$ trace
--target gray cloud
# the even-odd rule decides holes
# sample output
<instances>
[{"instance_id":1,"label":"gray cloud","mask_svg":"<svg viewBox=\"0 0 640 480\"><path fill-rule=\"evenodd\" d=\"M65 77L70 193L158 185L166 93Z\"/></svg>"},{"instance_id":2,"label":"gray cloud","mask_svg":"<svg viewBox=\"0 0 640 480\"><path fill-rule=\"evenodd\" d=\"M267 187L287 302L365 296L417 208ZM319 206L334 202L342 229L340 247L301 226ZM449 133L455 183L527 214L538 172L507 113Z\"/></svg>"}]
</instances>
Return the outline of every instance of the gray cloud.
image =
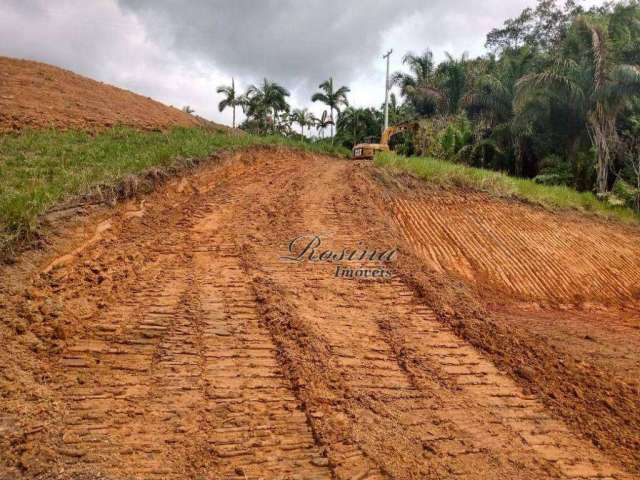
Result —
<instances>
[{"instance_id":1,"label":"gray cloud","mask_svg":"<svg viewBox=\"0 0 640 480\"><path fill-rule=\"evenodd\" d=\"M334 0L315 1L281 0L192 1L186 5L170 0L118 0L124 10L134 12L147 28L151 36L170 48L178 50L185 55L208 59L220 68L236 75L256 78L263 76L286 82L293 87L298 83L315 85L330 75L342 81L350 80L376 57L382 48L382 30L419 10L424 0L407 0L400 2L373 2Z\"/></svg>"}]
</instances>

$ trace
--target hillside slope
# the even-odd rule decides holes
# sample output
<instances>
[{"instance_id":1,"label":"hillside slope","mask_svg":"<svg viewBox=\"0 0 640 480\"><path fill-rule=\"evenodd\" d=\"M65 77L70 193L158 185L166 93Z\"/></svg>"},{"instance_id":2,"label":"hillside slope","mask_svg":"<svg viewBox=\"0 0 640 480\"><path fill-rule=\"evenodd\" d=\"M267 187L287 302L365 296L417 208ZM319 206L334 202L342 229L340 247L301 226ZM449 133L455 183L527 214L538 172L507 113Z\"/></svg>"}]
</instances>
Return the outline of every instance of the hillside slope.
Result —
<instances>
[{"instance_id":1,"label":"hillside slope","mask_svg":"<svg viewBox=\"0 0 640 480\"><path fill-rule=\"evenodd\" d=\"M161 129L173 126L195 126L201 123L198 119L179 110L135 93L90 79L60 68L42 63L5 57L0 57L0 133L18 131L27 128L43 128L52 127L62 129L98 130L120 124L147 130Z\"/></svg>"}]
</instances>

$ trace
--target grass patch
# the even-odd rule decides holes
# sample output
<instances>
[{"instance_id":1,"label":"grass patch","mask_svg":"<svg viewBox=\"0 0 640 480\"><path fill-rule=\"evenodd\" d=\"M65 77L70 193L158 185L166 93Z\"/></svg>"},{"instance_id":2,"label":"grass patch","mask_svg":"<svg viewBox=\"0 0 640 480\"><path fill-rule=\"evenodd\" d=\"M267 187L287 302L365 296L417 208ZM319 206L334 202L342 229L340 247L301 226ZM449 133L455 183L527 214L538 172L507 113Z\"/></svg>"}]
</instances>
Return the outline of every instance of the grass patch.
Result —
<instances>
[{"instance_id":1,"label":"grass patch","mask_svg":"<svg viewBox=\"0 0 640 480\"><path fill-rule=\"evenodd\" d=\"M341 156L349 155L345 149L332 145L327 142L315 143L291 140L278 136L233 135L196 128L176 128L167 132L141 132L129 128L117 127L95 135L74 131L26 131L19 134L8 134L0 136L0 253L4 252L18 241L29 237L37 228L40 216L53 206L71 198L88 194L98 186L114 186L128 175L139 174L152 168L169 168L179 159L205 157L221 149L234 149L257 145L283 145L317 153L326 153Z\"/></svg>"},{"instance_id":2,"label":"grass patch","mask_svg":"<svg viewBox=\"0 0 640 480\"><path fill-rule=\"evenodd\" d=\"M517 198L529 201L551 209L573 209L594 213L607 218L615 218L628 223L640 221L640 216L630 208L613 206L600 200L593 194L589 192L579 192L569 187L540 185L528 179L517 178L498 172L425 157L402 157L390 152L382 152L375 157L375 165L394 170L409 172L426 181L444 187L465 187L490 193L499 196Z\"/></svg>"}]
</instances>

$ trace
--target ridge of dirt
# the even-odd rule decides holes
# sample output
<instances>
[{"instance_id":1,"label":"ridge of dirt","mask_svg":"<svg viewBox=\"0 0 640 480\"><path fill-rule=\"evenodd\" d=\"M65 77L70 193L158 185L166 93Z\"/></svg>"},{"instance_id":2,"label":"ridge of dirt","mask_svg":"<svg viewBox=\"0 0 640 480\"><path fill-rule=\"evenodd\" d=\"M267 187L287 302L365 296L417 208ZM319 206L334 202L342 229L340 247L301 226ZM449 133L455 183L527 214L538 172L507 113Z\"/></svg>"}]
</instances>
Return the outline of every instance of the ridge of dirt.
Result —
<instances>
[{"instance_id":1,"label":"ridge of dirt","mask_svg":"<svg viewBox=\"0 0 640 480\"><path fill-rule=\"evenodd\" d=\"M105 129L118 125L124 125L145 130L160 130L175 126L204 126L216 129L228 128L187 114L176 108L168 106L144 96L79 75L67 70L43 63L0 56L0 133L15 132L28 128L33 129L52 128L65 130L74 129L93 131Z\"/></svg>"},{"instance_id":2,"label":"ridge of dirt","mask_svg":"<svg viewBox=\"0 0 640 480\"><path fill-rule=\"evenodd\" d=\"M50 258L34 256L33 267L6 267L7 278L21 278L25 289L3 285L0 363L10 367L0 371L0 478L135 478L156 479L203 478L253 480L261 478L304 479L538 478L609 479L636 478L628 442L619 452L607 444L634 432L635 423L622 428L616 415L605 430L586 400L568 396L554 409L547 402L548 392L521 381L510 357L532 349L522 360L557 390L561 379L586 383L590 378L572 369L538 372L536 363L554 353L553 346L545 344L518 323L499 323L496 309L470 284L452 272L431 270L399 230L390 204L363 164L279 148L259 148L226 154L214 165L201 166L191 175L171 181L145 198L145 203L129 202L88 218L88 226L75 234ZM367 244L375 248L400 247L391 280L336 278L334 263L282 262L290 239L312 233L326 234L326 246L334 249ZM597 447L574 432L597 432L604 441ZM379 267L376 261L354 261L353 268ZM581 416L564 416L572 400Z\"/></svg>"},{"instance_id":3,"label":"ridge of dirt","mask_svg":"<svg viewBox=\"0 0 640 480\"><path fill-rule=\"evenodd\" d=\"M397 230L406 251L413 251L422 269L411 263L401 267L402 275L436 311L440 320L449 325L457 334L488 355L499 368L507 371L525 391L541 399L554 415L564 419L571 428L636 473L640 473L640 420L637 346L640 342L640 307L635 277L640 274L640 267L625 262L635 262L640 233L636 227L615 224L570 213L551 213L539 208L471 192L456 193L432 188L405 178L396 178L386 191L372 193L380 209L391 210L389 226ZM572 240L550 245L533 245L521 240L509 246L510 240L546 228L545 221L563 230L556 237L566 236ZM574 265L589 264L591 273L569 283L563 279L570 277L573 269L562 263L562 254ZM592 344L596 336L612 341L606 352L604 346L578 350L574 344L581 340ZM579 326L558 332L556 342L548 338L562 320L582 319ZM617 337L606 333L610 322L596 323L597 316L604 319L626 317L627 321L616 321ZM568 251L569 245L578 245L571 237L579 238L586 246ZM501 219L510 218L511 224L498 223L494 211L502 212ZM617 258L625 264L624 269L607 266ZM499 269L511 269L520 275L501 276ZM545 318L544 322L538 329L530 326L538 318ZM545 258L542 247L552 251L553 259ZM514 289L514 281L529 280L518 287L526 290ZM409 203L414 203L408 218L404 216ZM629 353L611 358L621 348ZM380 180L379 172L371 172L375 182ZM607 291L600 290L607 282L612 283ZM620 369L622 359L630 368ZM405 190L406 183L411 182L411 191ZM491 243L491 251L482 251ZM598 238L592 245L590 236Z\"/></svg>"},{"instance_id":4,"label":"ridge of dirt","mask_svg":"<svg viewBox=\"0 0 640 480\"><path fill-rule=\"evenodd\" d=\"M450 326L456 334L490 357L498 369L506 371L529 394L539 398L554 415L565 420L570 428L590 441L613 458L618 459L633 472L640 473L640 442L637 435L640 430L640 417L637 406L640 402L640 391L635 373L618 369L612 372L604 369L588 355L576 355L573 351L551 343L537 332L529 329L525 323L515 323L512 319L514 315L502 315L496 312L487 311L462 314L447 302L440 299L440 292L434 287L433 277L408 272L404 272L409 281L424 299L438 311L439 320ZM459 305L465 301L458 300L454 303Z\"/></svg>"}]
</instances>

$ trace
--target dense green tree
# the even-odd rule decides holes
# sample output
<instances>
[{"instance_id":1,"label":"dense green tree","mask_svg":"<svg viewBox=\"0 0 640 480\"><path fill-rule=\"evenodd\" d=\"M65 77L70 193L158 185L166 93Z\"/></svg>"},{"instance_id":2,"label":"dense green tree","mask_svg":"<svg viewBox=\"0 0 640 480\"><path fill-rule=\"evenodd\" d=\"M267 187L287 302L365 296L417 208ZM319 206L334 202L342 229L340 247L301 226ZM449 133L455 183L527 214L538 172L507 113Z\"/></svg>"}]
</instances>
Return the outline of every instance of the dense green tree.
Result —
<instances>
[{"instance_id":1,"label":"dense green tree","mask_svg":"<svg viewBox=\"0 0 640 480\"><path fill-rule=\"evenodd\" d=\"M422 116L430 116L435 114L438 109L438 105L443 99L442 93L436 85L436 67L433 58L433 54L430 50L426 50L422 55L417 55L411 52L404 55L402 63L408 67L410 73L400 72L395 72L392 76L392 83L400 87L400 91L403 98L411 104L417 115Z\"/></svg>"},{"instance_id":2,"label":"dense green tree","mask_svg":"<svg viewBox=\"0 0 640 480\"><path fill-rule=\"evenodd\" d=\"M567 104L572 111L572 117L577 120L584 119L585 126L597 155L597 192L603 195L610 188L609 177L612 161L612 156L617 137L616 123L619 115L628 106L632 96L640 94L640 67L632 65L616 63L614 54L611 50L612 41L607 23L597 19L581 16L576 19L560 52L551 65L540 73L531 73L524 76L518 83L519 92L517 101L520 105L524 104L531 95L549 94L553 97L560 95L567 100Z\"/></svg>"},{"instance_id":3,"label":"dense green tree","mask_svg":"<svg viewBox=\"0 0 640 480\"><path fill-rule=\"evenodd\" d=\"M563 38L569 26L574 18L583 11L582 7L578 6L574 0L567 0L563 6L558 6L558 0L539 0L536 8L525 8L517 18L507 20L503 27L494 29L487 35L486 47L495 51L513 50L525 46L546 50L558 45Z\"/></svg>"},{"instance_id":4,"label":"dense green tree","mask_svg":"<svg viewBox=\"0 0 640 480\"><path fill-rule=\"evenodd\" d=\"M382 122L382 111L372 108L361 108L347 107L341 114L337 122L337 137L342 144L348 148L352 148L356 144L368 137L380 137Z\"/></svg>"}]
</instances>

